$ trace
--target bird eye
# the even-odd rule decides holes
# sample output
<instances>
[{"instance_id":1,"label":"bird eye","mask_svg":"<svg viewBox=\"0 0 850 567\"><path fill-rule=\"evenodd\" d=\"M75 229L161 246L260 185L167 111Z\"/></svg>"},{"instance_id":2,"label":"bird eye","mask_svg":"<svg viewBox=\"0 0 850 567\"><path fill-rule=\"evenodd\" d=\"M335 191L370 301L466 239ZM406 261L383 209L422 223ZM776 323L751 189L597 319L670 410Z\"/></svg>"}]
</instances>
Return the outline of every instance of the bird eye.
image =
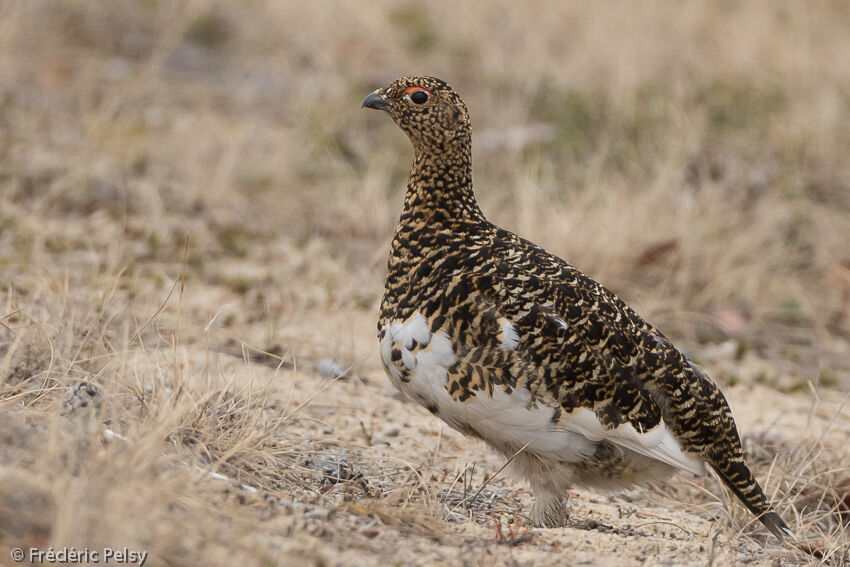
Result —
<instances>
[{"instance_id":1,"label":"bird eye","mask_svg":"<svg viewBox=\"0 0 850 567\"><path fill-rule=\"evenodd\" d=\"M427 102L429 98L429 96L427 92L423 90L415 90L410 96L411 101L416 104L423 104Z\"/></svg>"}]
</instances>

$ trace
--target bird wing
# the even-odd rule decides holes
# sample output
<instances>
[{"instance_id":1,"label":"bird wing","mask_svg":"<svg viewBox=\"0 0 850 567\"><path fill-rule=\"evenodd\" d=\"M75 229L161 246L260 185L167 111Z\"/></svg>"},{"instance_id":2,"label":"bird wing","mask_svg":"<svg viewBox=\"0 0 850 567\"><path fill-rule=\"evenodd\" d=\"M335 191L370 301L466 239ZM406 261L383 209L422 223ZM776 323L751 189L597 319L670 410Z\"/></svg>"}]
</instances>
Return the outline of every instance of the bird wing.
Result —
<instances>
[{"instance_id":1,"label":"bird wing","mask_svg":"<svg viewBox=\"0 0 850 567\"><path fill-rule=\"evenodd\" d=\"M609 297L588 288L591 297L569 299L576 282L542 277L512 268L509 264L495 263L487 271L461 276L462 281L453 286L465 289L464 296L476 298L471 304L472 313L464 313L464 319L478 322L460 342L501 351L514 350L526 363L517 368L524 374L513 378L547 404L555 402L560 410L557 427L583 436L593 442L606 441L700 476L705 473L704 461L694 454L685 453L680 442L664 420L659 402L641 379L651 375L647 370L640 343L632 336L636 331L624 322L623 314L617 317L620 306L612 303ZM578 285L585 286L596 283L588 278Z\"/></svg>"}]
</instances>

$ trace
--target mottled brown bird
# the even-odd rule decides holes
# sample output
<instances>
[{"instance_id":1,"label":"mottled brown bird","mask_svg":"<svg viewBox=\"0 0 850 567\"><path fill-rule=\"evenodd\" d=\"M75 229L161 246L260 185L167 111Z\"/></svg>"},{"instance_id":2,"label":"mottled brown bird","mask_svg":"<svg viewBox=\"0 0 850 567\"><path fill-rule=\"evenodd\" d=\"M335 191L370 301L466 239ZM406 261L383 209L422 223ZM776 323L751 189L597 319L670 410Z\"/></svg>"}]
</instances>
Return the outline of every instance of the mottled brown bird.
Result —
<instances>
[{"instance_id":1,"label":"mottled brown bird","mask_svg":"<svg viewBox=\"0 0 850 567\"><path fill-rule=\"evenodd\" d=\"M379 353L392 383L455 429L483 440L506 457L532 487L535 497L530 517L539 526L562 526L566 520L566 496L571 485L610 490L662 479L679 469L703 476L708 464L739 499L778 538L792 533L773 509L744 460L739 436L726 399L715 384L656 328L645 321L613 293L565 261L487 220L478 206L472 190L471 131L467 106L448 84L433 77L407 77L369 94L361 106L386 111L409 137L416 151L399 224L392 243L378 327Z\"/></svg>"}]
</instances>

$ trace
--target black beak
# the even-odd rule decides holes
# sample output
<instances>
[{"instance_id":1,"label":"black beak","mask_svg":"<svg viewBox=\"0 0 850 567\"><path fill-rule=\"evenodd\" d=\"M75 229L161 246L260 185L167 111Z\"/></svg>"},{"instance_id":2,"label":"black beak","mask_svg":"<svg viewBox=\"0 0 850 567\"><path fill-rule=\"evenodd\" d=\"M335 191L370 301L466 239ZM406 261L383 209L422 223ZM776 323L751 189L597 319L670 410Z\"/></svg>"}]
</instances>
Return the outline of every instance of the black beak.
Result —
<instances>
[{"instance_id":1,"label":"black beak","mask_svg":"<svg viewBox=\"0 0 850 567\"><path fill-rule=\"evenodd\" d=\"M392 107L392 103L388 101L382 96L378 94L380 88L367 96L362 103L361 108L368 108L382 110L386 110Z\"/></svg>"}]
</instances>

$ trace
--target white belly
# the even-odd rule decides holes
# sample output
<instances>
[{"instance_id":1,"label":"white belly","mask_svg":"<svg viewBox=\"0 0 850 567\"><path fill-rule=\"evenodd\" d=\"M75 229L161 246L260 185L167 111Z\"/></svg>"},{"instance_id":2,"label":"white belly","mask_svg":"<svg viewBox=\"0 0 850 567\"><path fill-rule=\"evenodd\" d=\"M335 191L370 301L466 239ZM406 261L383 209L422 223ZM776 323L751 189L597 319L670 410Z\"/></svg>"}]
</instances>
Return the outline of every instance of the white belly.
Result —
<instances>
[{"instance_id":1,"label":"white belly","mask_svg":"<svg viewBox=\"0 0 850 567\"><path fill-rule=\"evenodd\" d=\"M499 386L494 387L492 397L487 391L478 391L463 403L452 397L447 390L448 369L455 362L456 356L448 335L442 332L430 333L425 318L417 313L405 322L395 322L388 326L387 331L379 346L379 352L391 382L401 391L432 411L452 427L465 433L472 432L494 446L512 452L527 445L526 450L545 458L568 462L577 462L592 454L595 444L582 435L562 429L552 422L555 409L541 405L532 406L528 390L519 387L508 394ZM392 358L392 349L401 349L402 373Z\"/></svg>"},{"instance_id":2,"label":"white belly","mask_svg":"<svg viewBox=\"0 0 850 567\"><path fill-rule=\"evenodd\" d=\"M705 471L702 459L683 452L678 441L663 421L651 429L636 428L627 423L613 429L605 428L593 411L583 408L562 416L553 423L554 408L540 403L532 404L530 391L522 387L514 388L509 395L502 387L495 385L492 396L487 390L477 391L463 402L451 396L447 387L449 369L457 359L450 337L444 332L431 333L426 318L416 313L407 320L391 322L379 346L380 355L390 379L397 388L430 410L452 427L464 433L471 433L509 454L521 448L544 459L569 463L579 462L593 454L599 441L607 441L644 456L699 475ZM503 341L499 348L511 351L517 347L519 337L507 321L503 326Z\"/></svg>"}]
</instances>

